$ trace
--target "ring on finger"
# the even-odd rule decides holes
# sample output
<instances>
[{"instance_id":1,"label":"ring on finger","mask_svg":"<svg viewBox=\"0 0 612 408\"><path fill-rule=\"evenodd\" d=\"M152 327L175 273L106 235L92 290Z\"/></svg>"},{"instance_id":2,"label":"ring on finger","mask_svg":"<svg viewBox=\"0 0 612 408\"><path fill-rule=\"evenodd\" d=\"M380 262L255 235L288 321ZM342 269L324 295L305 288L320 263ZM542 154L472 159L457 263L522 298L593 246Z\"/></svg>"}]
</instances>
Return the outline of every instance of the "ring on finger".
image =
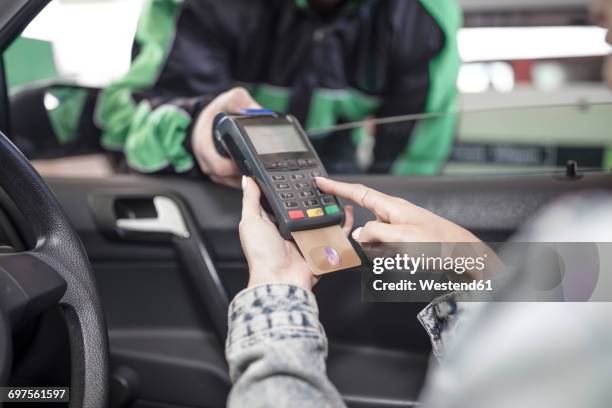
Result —
<instances>
[{"instance_id":1,"label":"ring on finger","mask_svg":"<svg viewBox=\"0 0 612 408\"><path fill-rule=\"evenodd\" d=\"M361 206L364 207L364 202L367 195L371 189L366 189L363 194L361 198Z\"/></svg>"}]
</instances>

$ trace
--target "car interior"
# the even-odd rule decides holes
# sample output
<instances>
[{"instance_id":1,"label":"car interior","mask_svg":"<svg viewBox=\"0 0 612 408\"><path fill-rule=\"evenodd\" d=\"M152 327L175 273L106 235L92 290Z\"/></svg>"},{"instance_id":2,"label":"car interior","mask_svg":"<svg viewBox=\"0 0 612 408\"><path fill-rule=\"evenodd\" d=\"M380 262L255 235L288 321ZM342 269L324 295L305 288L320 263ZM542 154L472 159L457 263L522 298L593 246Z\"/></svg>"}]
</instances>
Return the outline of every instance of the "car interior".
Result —
<instances>
[{"instance_id":1,"label":"car interior","mask_svg":"<svg viewBox=\"0 0 612 408\"><path fill-rule=\"evenodd\" d=\"M0 59L0 344L0 383L13 385L70 386L71 407L96 407L107 398L111 407L157 408L168 407L224 407L231 385L224 353L228 303L247 284L248 272L238 235L242 192L201 178L176 175L142 175L126 172L116 153L105 155L113 171L103 177L79 174L40 176L29 161L100 154L97 129L92 120L98 87L73 83L67 80L45 79L11 90L4 65ZM362 303L359 271L347 270L324 277L314 289L329 340L328 374L350 408L414 407L424 382L431 353L430 340L416 318L424 303ZM358 183L403 198L467 228L486 242L505 242L541 208L565 195L595 190L612 190L612 174L600 164L602 145L558 149L552 167L528 171L482 171L424 177L383 174L332 174L339 180ZM53 141L54 128L47 114L49 95L68 88L82 92L85 102L80 121L73 130L83 137L60 145ZM6 50L46 5L46 1L5 0L0 11L0 50ZM528 114L545 116L563 109L577 116L589 110L589 105L534 108ZM465 157L479 147L469 139L452 152L455 158ZM366 211L356 207L356 226L374 218ZM512 121L519 110L499 109L503 121ZM464 125L487 111L462 115ZM592 103L591 113L609 105Z\"/></svg>"}]
</instances>

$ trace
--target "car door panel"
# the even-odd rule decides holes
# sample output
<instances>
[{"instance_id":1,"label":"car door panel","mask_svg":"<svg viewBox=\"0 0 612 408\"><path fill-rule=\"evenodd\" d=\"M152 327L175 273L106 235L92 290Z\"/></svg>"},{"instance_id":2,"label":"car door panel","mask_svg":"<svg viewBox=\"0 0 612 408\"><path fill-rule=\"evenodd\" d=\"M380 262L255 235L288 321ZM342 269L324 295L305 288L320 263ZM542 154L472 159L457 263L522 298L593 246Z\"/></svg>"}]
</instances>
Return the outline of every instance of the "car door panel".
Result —
<instances>
[{"instance_id":1,"label":"car door panel","mask_svg":"<svg viewBox=\"0 0 612 408\"><path fill-rule=\"evenodd\" d=\"M131 369L139 383L125 392L138 400L137 407L161 406L214 407L223 405L230 385L223 356L223 341L215 330L212 315L185 271L185 261L170 243L118 239L110 237L101 230L92 206L92 197L102 194L124 197L139 194L167 194L175 196L184 203L204 246L209 251L222 284L230 299L246 285L248 273L237 231L241 207L241 193L206 181L179 177L117 176L103 179L49 178L49 183L81 236L95 270L109 326L112 362L115 373ZM315 288L321 311L321 318L329 339L328 373L351 407L411 406L423 383L430 350L429 340L415 317L424 305L417 303L362 303L359 274L349 270L326 276ZM574 179L556 176L453 178L343 177L344 181L359 182L393 195L404 197L475 232L484 240L505 240L542 206L560 196L592 189L612 189L610 174L594 174ZM357 208L356 223L361 225L372 218L371 214Z\"/></svg>"}]
</instances>

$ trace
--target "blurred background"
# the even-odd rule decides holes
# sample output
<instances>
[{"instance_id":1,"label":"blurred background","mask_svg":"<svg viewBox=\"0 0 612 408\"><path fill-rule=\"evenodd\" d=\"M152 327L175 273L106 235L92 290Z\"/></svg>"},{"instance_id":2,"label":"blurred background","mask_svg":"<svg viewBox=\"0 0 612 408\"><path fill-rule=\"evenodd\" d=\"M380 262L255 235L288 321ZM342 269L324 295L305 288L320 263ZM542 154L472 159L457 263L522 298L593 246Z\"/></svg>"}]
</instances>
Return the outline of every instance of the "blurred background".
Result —
<instances>
[{"instance_id":1,"label":"blurred background","mask_svg":"<svg viewBox=\"0 0 612 408\"><path fill-rule=\"evenodd\" d=\"M607 62L611 49L605 42L605 31L590 20L587 0L460 0L464 13L464 27L458 35L459 51L463 62L457 83L461 96L461 111L455 146L443 174L501 173L550 170L562 167L569 160L576 160L583 168L612 169L612 93L606 84ZM125 73L129 67L132 42L143 0L54 0L30 25L4 56L11 92L15 94L35 81L64 81L86 87L102 87ZM72 160L99 163L87 169L102 175L113 171L102 158L81 157ZM39 168L46 172L65 171L66 160L38 161ZM49 111L59 104L56 96L50 93L45 96L45 106Z\"/></svg>"}]
</instances>

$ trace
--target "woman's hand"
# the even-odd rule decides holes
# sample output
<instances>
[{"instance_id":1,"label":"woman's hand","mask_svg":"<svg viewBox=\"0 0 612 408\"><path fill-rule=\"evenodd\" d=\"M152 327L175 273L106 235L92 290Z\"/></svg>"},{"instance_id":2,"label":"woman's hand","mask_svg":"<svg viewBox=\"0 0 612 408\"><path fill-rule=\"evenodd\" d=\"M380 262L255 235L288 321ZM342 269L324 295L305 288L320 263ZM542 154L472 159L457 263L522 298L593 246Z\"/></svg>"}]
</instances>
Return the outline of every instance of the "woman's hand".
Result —
<instances>
[{"instance_id":1,"label":"woman's hand","mask_svg":"<svg viewBox=\"0 0 612 408\"><path fill-rule=\"evenodd\" d=\"M351 236L360 243L391 242L480 242L480 240L467 230L449 221L411 203L405 200L387 195L360 184L352 184L339 182L324 178L318 177L316 181L318 187L325 192L351 201L373 212L378 220L366 223L364 227L356 229Z\"/></svg>"},{"instance_id":2,"label":"woman's hand","mask_svg":"<svg viewBox=\"0 0 612 408\"><path fill-rule=\"evenodd\" d=\"M260 204L261 192L255 181L251 178L243 177L242 181L243 193L243 202L242 217L239 228L241 244L247 259L250 275L248 287L271 283L279 283L295 285L310 291L317 281L310 268L300 253L295 244L282 238L277 228L270 220ZM353 227L353 214L352 207L348 206L345 209L346 219L344 229L347 235Z\"/></svg>"},{"instance_id":3,"label":"woman's hand","mask_svg":"<svg viewBox=\"0 0 612 408\"><path fill-rule=\"evenodd\" d=\"M454 256L466 256L462 253L471 254L475 250L488 256L487 269L483 271L474 269L466 271L466 275L473 279L481 279L485 276L490 276L502 270L503 264L492 250L466 229L411 203L406 200L384 194L360 184L352 184L339 182L324 178L318 177L316 181L317 186L326 193L335 195L351 201L366 208L376 215L377 220L366 223L364 227L358 228L352 234L353 238L361 244L374 243L418 243L423 242L448 243L452 246L445 249ZM461 246L455 248L455 243L474 243L477 245Z\"/></svg>"}]
</instances>

